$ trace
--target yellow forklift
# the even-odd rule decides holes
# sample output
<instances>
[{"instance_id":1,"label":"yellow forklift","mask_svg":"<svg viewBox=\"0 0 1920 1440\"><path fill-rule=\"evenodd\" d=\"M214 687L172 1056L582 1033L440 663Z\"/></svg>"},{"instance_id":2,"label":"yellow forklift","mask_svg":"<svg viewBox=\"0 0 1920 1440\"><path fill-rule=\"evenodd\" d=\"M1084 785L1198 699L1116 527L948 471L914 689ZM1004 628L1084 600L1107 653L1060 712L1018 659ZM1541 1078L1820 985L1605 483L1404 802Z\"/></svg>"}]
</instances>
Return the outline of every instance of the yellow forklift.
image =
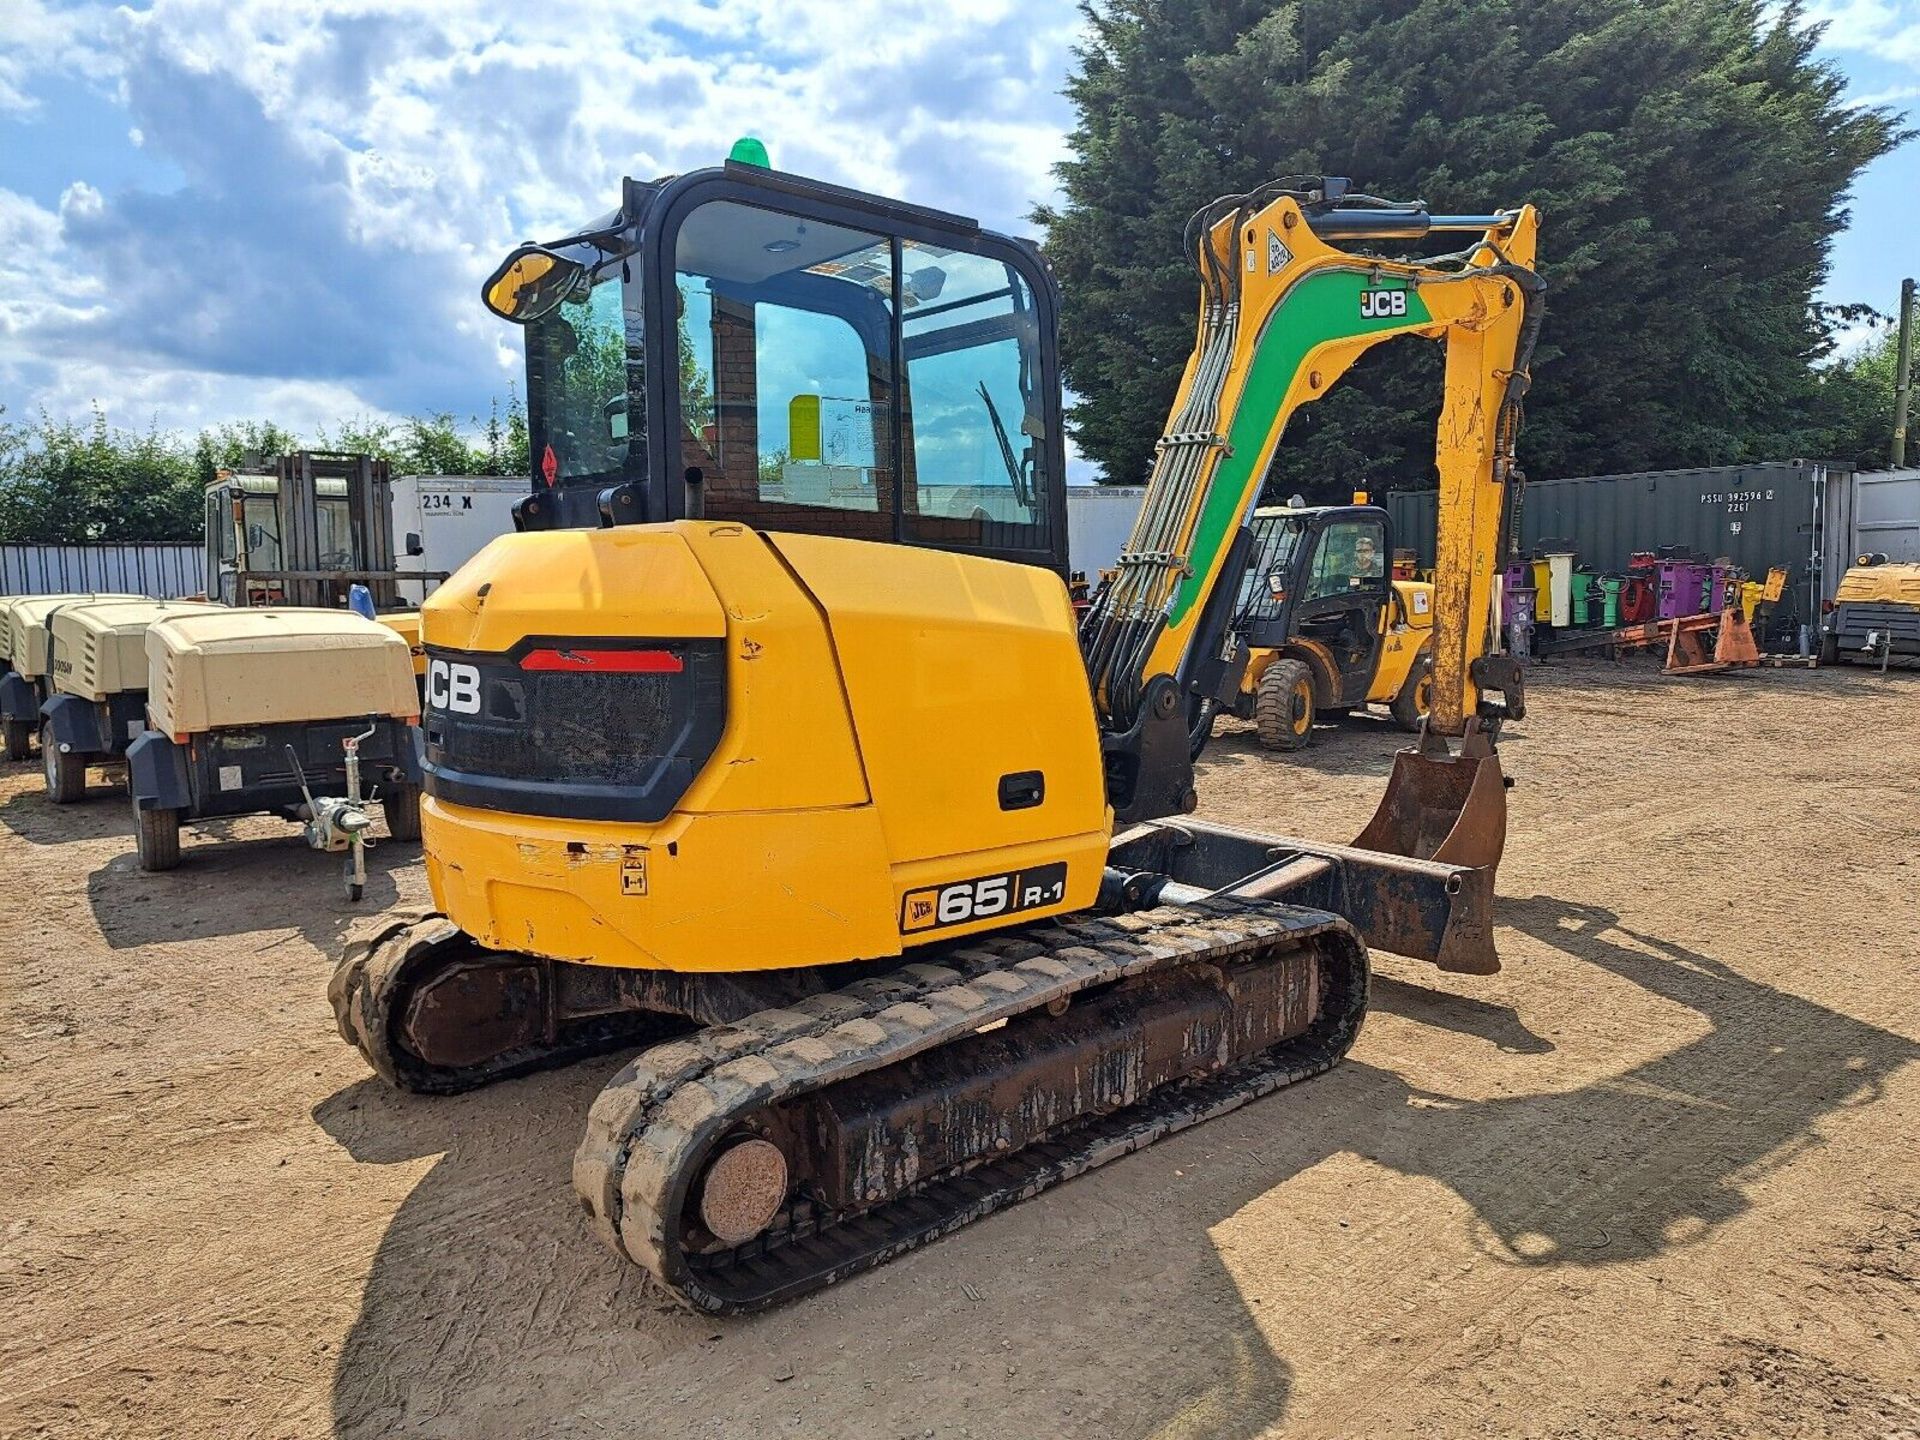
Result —
<instances>
[{"instance_id":1,"label":"yellow forklift","mask_svg":"<svg viewBox=\"0 0 1920 1440\"><path fill-rule=\"evenodd\" d=\"M1418 733L1431 699L1434 585L1391 578L1387 565L1393 533L1386 510L1358 502L1347 506L1307 507L1301 504L1256 509L1252 520L1253 557L1242 585L1232 631L1242 648L1243 673L1231 712L1256 724L1260 744L1272 750L1294 751L1310 743L1316 720L1334 720L1370 704L1385 705L1402 729Z\"/></svg>"},{"instance_id":2,"label":"yellow forklift","mask_svg":"<svg viewBox=\"0 0 1920 1440\"><path fill-rule=\"evenodd\" d=\"M750 1311L837 1281L1091 1168L1337 1064L1365 1015L1369 945L1472 974L1497 970L1490 908L1507 813L1493 730L1523 699L1488 621L1516 474L1512 453L1540 311L1532 209L1452 217L1352 193L1341 179L1279 182L1209 203L1186 232L1199 287L1196 340L1129 545L1079 623L1069 598L1056 288L1038 250L961 217L769 170L756 142L723 166L624 187L616 210L572 234L511 253L482 289L488 308L525 328L534 481L515 521L422 608L426 653L424 846L435 915L395 918L344 953L329 988L341 1034L395 1087L450 1093L618 1046L646 1045L594 1100L572 1173L594 1232L693 1306ZM1432 705L1417 747L1401 753L1377 815L1353 845L1257 833L1193 819L1195 714L1238 693L1230 624L1253 544L1248 520L1284 425L1373 345L1406 335L1445 343ZM1396 259L1425 236L1456 238L1448 254Z\"/></svg>"}]
</instances>

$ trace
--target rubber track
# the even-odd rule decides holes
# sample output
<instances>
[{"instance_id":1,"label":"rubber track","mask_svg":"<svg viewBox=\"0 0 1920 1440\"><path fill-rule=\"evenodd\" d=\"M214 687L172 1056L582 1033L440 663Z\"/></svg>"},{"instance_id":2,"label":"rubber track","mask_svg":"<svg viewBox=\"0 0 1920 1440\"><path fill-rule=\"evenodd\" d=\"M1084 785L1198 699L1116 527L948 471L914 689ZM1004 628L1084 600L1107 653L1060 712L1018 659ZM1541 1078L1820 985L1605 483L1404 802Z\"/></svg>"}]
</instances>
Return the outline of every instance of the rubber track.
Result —
<instances>
[{"instance_id":1,"label":"rubber track","mask_svg":"<svg viewBox=\"0 0 1920 1440\"><path fill-rule=\"evenodd\" d=\"M1366 950L1352 927L1335 915L1267 902L1211 900L1107 918L1045 923L957 946L926 962L652 1047L624 1068L595 1100L574 1164L574 1185L599 1237L698 1309L727 1314L755 1310L835 1282L1170 1134L1330 1068L1351 1048L1366 1009ZM679 1244L691 1184L711 1147L752 1111L904 1059L1085 989L1171 966L1232 960L1278 944L1300 949L1323 966L1321 1013L1308 1033L1209 1077L1173 1083L1126 1108L1077 1122L1061 1134L983 1165L936 1177L857 1215L838 1218L801 1205L754 1242L721 1255L689 1255Z\"/></svg>"},{"instance_id":2,"label":"rubber track","mask_svg":"<svg viewBox=\"0 0 1920 1440\"><path fill-rule=\"evenodd\" d=\"M394 1044L394 1010L409 988L408 971L430 968L446 949L463 945L478 954L488 953L444 916L430 911L394 912L383 924L346 946L329 983L329 996L341 1037L358 1049L378 1075L393 1086L419 1094L455 1094L519 1075L555 1067L659 1036L663 1019L642 1013L619 1014L570 1022L559 1043L523 1047L474 1066L455 1068L428 1065Z\"/></svg>"}]
</instances>

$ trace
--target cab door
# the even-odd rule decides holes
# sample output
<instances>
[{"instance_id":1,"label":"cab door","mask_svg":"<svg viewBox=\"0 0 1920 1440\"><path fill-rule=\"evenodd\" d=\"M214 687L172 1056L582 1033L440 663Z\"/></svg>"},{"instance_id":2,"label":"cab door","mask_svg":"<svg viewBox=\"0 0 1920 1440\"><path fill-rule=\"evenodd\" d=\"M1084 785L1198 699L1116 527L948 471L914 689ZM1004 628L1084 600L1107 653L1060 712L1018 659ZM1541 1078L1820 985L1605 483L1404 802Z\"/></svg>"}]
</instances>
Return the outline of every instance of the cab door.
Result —
<instances>
[{"instance_id":1,"label":"cab door","mask_svg":"<svg viewBox=\"0 0 1920 1440\"><path fill-rule=\"evenodd\" d=\"M1314 641L1331 656L1339 677L1339 693L1332 703L1342 708L1364 705L1379 658L1389 593L1384 522L1377 518L1335 519L1316 531L1295 615L1294 630L1304 639Z\"/></svg>"}]
</instances>

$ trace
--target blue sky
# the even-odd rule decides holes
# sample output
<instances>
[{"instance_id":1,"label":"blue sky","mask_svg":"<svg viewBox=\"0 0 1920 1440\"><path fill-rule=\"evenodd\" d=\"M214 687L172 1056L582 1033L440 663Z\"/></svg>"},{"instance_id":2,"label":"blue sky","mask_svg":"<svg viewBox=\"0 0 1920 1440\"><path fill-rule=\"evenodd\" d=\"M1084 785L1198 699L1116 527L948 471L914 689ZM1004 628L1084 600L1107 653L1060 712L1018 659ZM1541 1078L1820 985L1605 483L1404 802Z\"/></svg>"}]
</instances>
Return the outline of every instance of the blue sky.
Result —
<instances>
[{"instance_id":1,"label":"blue sky","mask_svg":"<svg viewBox=\"0 0 1920 1440\"><path fill-rule=\"evenodd\" d=\"M550 234L611 208L620 175L654 176L713 162L741 132L763 134L781 167L962 212L1013 230L1036 201L1047 199L1071 114L1058 93L1081 22L1071 0L680 0L667 19L602 1L338 0L326 7L273 0L154 0L145 7L0 0L0 401L10 417L81 414L97 400L120 425L180 427L267 415L308 434L344 419L446 409L465 417L520 376L518 333L489 319L476 302L479 280L516 240ZM1900 277L1920 268L1920 143L1876 164L1857 187L1852 228L1837 239L1826 298L1891 307ZM1849 75L1851 98L1920 113L1920 0L1821 0L1808 10L1829 26L1825 52Z\"/></svg>"}]
</instances>

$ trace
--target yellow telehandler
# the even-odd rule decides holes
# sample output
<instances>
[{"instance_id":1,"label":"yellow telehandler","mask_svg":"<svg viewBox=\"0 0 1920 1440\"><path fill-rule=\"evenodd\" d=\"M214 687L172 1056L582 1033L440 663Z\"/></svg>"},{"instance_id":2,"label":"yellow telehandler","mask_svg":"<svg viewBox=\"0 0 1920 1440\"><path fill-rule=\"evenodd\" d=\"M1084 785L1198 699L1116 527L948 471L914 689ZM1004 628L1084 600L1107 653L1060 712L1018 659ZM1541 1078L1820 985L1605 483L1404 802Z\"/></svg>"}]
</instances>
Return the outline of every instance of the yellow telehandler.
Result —
<instances>
[{"instance_id":1,"label":"yellow telehandler","mask_svg":"<svg viewBox=\"0 0 1920 1440\"><path fill-rule=\"evenodd\" d=\"M1418 733L1430 701L1434 587L1430 582L1389 577L1384 558L1391 553L1391 521L1385 509L1365 504L1311 507L1297 504L1258 508L1252 516L1253 548L1230 629L1247 651L1239 690L1228 708L1239 718L1255 721L1259 742L1269 750L1297 750L1310 743L1315 718L1336 718L1373 704L1385 705L1401 728Z\"/></svg>"},{"instance_id":2,"label":"yellow telehandler","mask_svg":"<svg viewBox=\"0 0 1920 1440\"><path fill-rule=\"evenodd\" d=\"M415 1092L453 1092L616 1046L647 1044L592 1104L572 1179L594 1230L695 1307L741 1313L829 1284L1161 1137L1333 1066L1351 1045L1367 1005L1369 944L1461 972L1494 971L1490 908L1506 813L1493 731L1521 705L1517 672L1490 645L1489 615L1538 304L1532 209L1452 217L1351 193L1339 179L1276 183L1206 205L1187 230L1200 290L1197 336L1132 539L1077 630L1068 592L1055 285L1038 250L954 215L819 183L739 159L650 184L626 181L618 209L562 240L516 249L484 287L490 310L525 327L534 482L515 522L426 603L424 844L437 915L394 921L344 954L329 987L342 1033L389 1083ZM1196 719L1241 684L1228 624L1251 542L1245 525L1285 423L1373 345L1404 335L1446 343L1432 709L1417 748L1401 754L1379 813L1351 847L1193 821ZM1348 248L1462 235L1456 254L1404 261Z\"/></svg>"}]
</instances>

